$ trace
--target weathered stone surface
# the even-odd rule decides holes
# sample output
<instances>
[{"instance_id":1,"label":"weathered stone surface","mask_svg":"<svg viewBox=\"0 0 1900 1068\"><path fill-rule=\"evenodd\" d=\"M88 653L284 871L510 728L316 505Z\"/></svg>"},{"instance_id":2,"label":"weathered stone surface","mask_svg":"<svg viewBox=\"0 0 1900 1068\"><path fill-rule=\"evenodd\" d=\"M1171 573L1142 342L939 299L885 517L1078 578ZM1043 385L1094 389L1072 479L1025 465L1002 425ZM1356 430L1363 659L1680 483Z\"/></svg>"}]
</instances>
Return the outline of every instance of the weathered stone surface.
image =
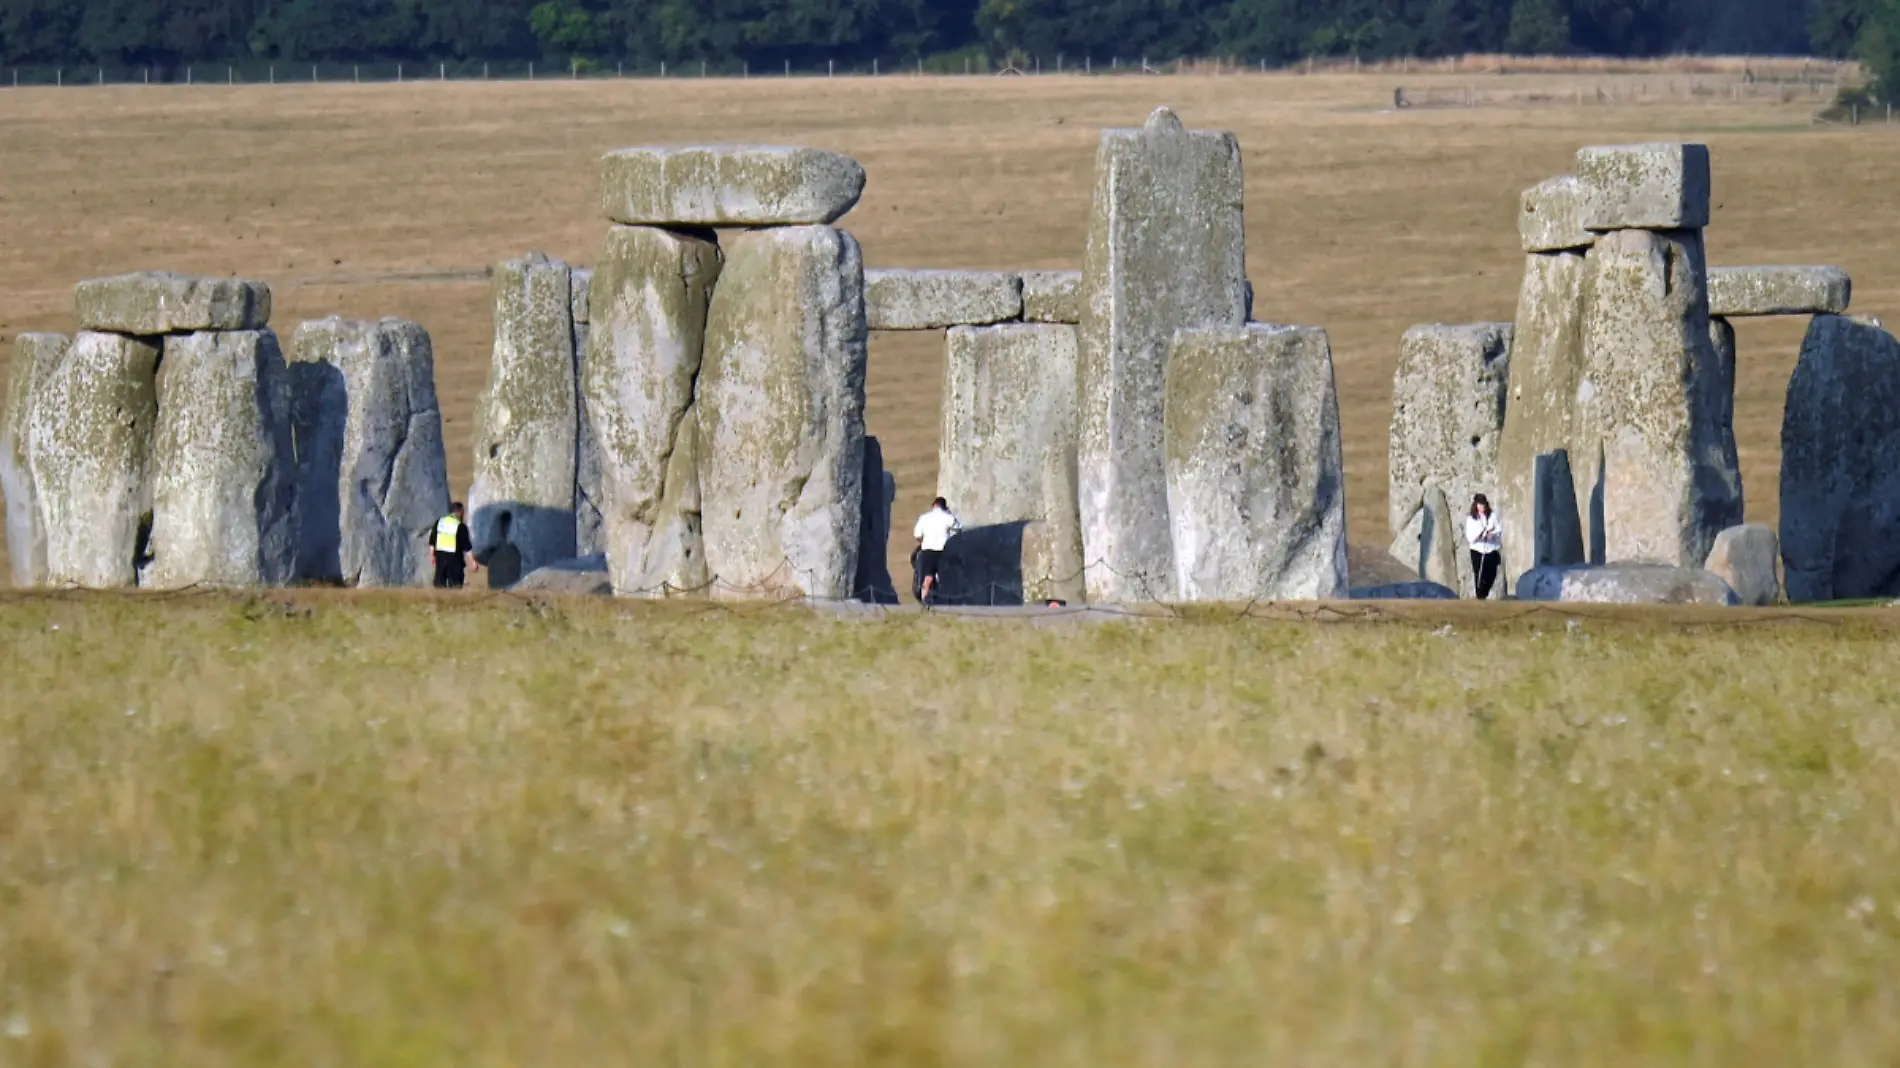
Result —
<instances>
[{"instance_id":1,"label":"weathered stone surface","mask_svg":"<svg viewBox=\"0 0 1900 1068\"><path fill-rule=\"evenodd\" d=\"M297 556L296 467L292 444L288 371L275 333L267 330L199 333L167 337L156 379L158 410L151 455L152 515L149 564L141 568L140 585L161 590L197 586L249 587L287 584Z\"/></svg>"},{"instance_id":2,"label":"weathered stone surface","mask_svg":"<svg viewBox=\"0 0 1900 1068\"><path fill-rule=\"evenodd\" d=\"M948 270L872 270L866 272L866 301L869 329L890 331L942 329L959 325L982 325L1020 318L1023 311L1022 276L1003 272Z\"/></svg>"},{"instance_id":3,"label":"weathered stone surface","mask_svg":"<svg viewBox=\"0 0 1900 1068\"><path fill-rule=\"evenodd\" d=\"M118 334L83 332L75 336L63 359L46 373L28 421L28 454L46 536L46 585L96 588L135 586L151 507L150 465L153 429L157 414L155 376L160 353L157 345Z\"/></svg>"},{"instance_id":4,"label":"weathered stone surface","mask_svg":"<svg viewBox=\"0 0 1900 1068\"><path fill-rule=\"evenodd\" d=\"M1710 222L1711 172L1707 145L1669 143L1585 148L1577 153L1577 175L1585 190L1584 228L1598 232L1631 229L1660 230L1700 230Z\"/></svg>"},{"instance_id":5,"label":"weathered stone surface","mask_svg":"<svg viewBox=\"0 0 1900 1068\"><path fill-rule=\"evenodd\" d=\"M592 283L590 342L581 375L583 402L598 459L602 530L617 592L651 596L705 588L709 579L701 537L697 416L691 413L706 335L708 309L722 266L720 249L711 234L677 232L651 227L615 227L610 232Z\"/></svg>"},{"instance_id":6,"label":"weathered stone surface","mask_svg":"<svg viewBox=\"0 0 1900 1068\"><path fill-rule=\"evenodd\" d=\"M293 335L288 373L297 468L298 539L296 577L357 587L422 586L430 581L433 563L430 533L451 504L441 417L435 386L431 337L419 324L395 318L372 322L333 317L301 324Z\"/></svg>"},{"instance_id":7,"label":"weathered stone surface","mask_svg":"<svg viewBox=\"0 0 1900 1068\"><path fill-rule=\"evenodd\" d=\"M1704 569L1723 579L1735 592L1743 605L1766 606L1775 604L1780 598L1780 584L1778 576L1779 543L1774 531L1765 525L1746 524L1726 529L1717 536Z\"/></svg>"},{"instance_id":8,"label":"weathered stone surface","mask_svg":"<svg viewBox=\"0 0 1900 1068\"><path fill-rule=\"evenodd\" d=\"M1078 353L1078 481L1089 600L1097 603L1160 599L1175 589L1163 440L1163 388L1170 344L1179 328L1240 328L1247 313L1241 154L1232 134L1186 130L1171 110L1158 109L1141 129L1105 129L1101 138L1085 257Z\"/></svg>"},{"instance_id":9,"label":"weathered stone surface","mask_svg":"<svg viewBox=\"0 0 1900 1068\"><path fill-rule=\"evenodd\" d=\"M601 486L602 470L588 406L583 395L577 407L577 461L575 499L577 553L582 557L606 554L607 546L603 513L604 491ZM592 269L572 268L570 275L571 311L577 385L580 380L590 343L591 286L593 273Z\"/></svg>"},{"instance_id":10,"label":"weathered stone surface","mask_svg":"<svg viewBox=\"0 0 1900 1068\"><path fill-rule=\"evenodd\" d=\"M1454 514L1442 489L1434 485L1426 488L1406 525L1396 534L1390 549L1390 555L1406 564L1424 580L1450 587L1469 596L1475 595L1475 582L1459 517Z\"/></svg>"},{"instance_id":11,"label":"weathered stone surface","mask_svg":"<svg viewBox=\"0 0 1900 1068\"><path fill-rule=\"evenodd\" d=\"M590 324L592 269L575 267L570 269L570 305L572 321L577 327ZM579 351L584 352L586 348L582 347Z\"/></svg>"},{"instance_id":12,"label":"weathered stone surface","mask_svg":"<svg viewBox=\"0 0 1900 1068\"><path fill-rule=\"evenodd\" d=\"M855 239L840 230L813 226L748 232L733 236L711 300L698 396L702 451L699 466L706 562L722 596L809 596L840 599L850 596L861 524L867 326L864 313L862 253Z\"/></svg>"},{"instance_id":13,"label":"weathered stone surface","mask_svg":"<svg viewBox=\"0 0 1900 1068\"><path fill-rule=\"evenodd\" d=\"M1523 251L1530 253L1586 249L1594 243L1596 236L1584 227L1583 221L1587 200L1585 186L1576 176L1562 175L1545 181L1521 193L1519 224Z\"/></svg>"},{"instance_id":14,"label":"weathered stone surface","mask_svg":"<svg viewBox=\"0 0 1900 1068\"><path fill-rule=\"evenodd\" d=\"M1512 324L1415 326L1403 336L1393 390L1393 411L1389 431L1389 529L1395 534L1408 523L1427 487L1438 486L1456 512L1467 510L1475 493L1496 494L1499 439L1505 418L1512 334Z\"/></svg>"},{"instance_id":15,"label":"weathered stone surface","mask_svg":"<svg viewBox=\"0 0 1900 1068\"><path fill-rule=\"evenodd\" d=\"M1182 331L1176 335L1166 377L1166 483L1179 599L1186 601L1228 601L1338 598L1349 590L1341 442L1333 365L1326 334L1320 329L1252 324L1242 328Z\"/></svg>"},{"instance_id":16,"label":"weathered stone surface","mask_svg":"<svg viewBox=\"0 0 1900 1068\"><path fill-rule=\"evenodd\" d=\"M56 333L22 333L15 338L5 411L0 421L0 494L5 496L7 545L14 586L25 588L46 584L46 532L30 458L30 427L40 387L66 355L71 339Z\"/></svg>"},{"instance_id":17,"label":"weathered stone surface","mask_svg":"<svg viewBox=\"0 0 1900 1068\"><path fill-rule=\"evenodd\" d=\"M1074 459L1076 414L1076 329L1060 324L1011 323L985 327L958 327L948 331L939 451L938 493L947 498L965 526L966 551L983 553L984 587L1011 591L1019 604L1026 590L1035 596L1081 572L1080 528L1072 482L1061 470ZM1033 539L1022 536L1028 524L1047 525ZM987 532L991 527L1014 527L1012 535ZM999 603L992 598L957 603Z\"/></svg>"},{"instance_id":18,"label":"weathered stone surface","mask_svg":"<svg viewBox=\"0 0 1900 1068\"><path fill-rule=\"evenodd\" d=\"M1535 566L1603 561L1600 496L1596 494L1600 452L1599 440L1584 423L1584 286L1587 258L1580 252L1529 254L1513 330L1508 402L1498 447L1498 492L1491 498L1505 535L1502 553L1504 575L1513 577ZM1569 492L1559 492L1539 475L1555 470L1547 458L1564 453L1563 467L1574 480ZM1549 558L1527 555L1522 549L1541 546L1560 555Z\"/></svg>"},{"instance_id":19,"label":"weathered stone surface","mask_svg":"<svg viewBox=\"0 0 1900 1068\"><path fill-rule=\"evenodd\" d=\"M1620 564L1604 567L1593 566L1539 567L1523 575L1516 588L1516 599L1530 601L1626 604L1704 605L1740 605L1740 599L1722 578L1702 568Z\"/></svg>"},{"instance_id":20,"label":"weathered stone surface","mask_svg":"<svg viewBox=\"0 0 1900 1068\"><path fill-rule=\"evenodd\" d=\"M1712 267L1709 272L1708 293L1711 315L1724 318L1737 317L1845 313L1851 301L1852 287L1850 276L1842 268L1822 266L1802 267Z\"/></svg>"},{"instance_id":21,"label":"weathered stone surface","mask_svg":"<svg viewBox=\"0 0 1900 1068\"><path fill-rule=\"evenodd\" d=\"M75 291L77 316L82 329L145 336L202 331L258 330L268 324L271 308L271 290L264 282L229 278L199 278L171 272L142 272L80 282Z\"/></svg>"},{"instance_id":22,"label":"weathered stone surface","mask_svg":"<svg viewBox=\"0 0 1900 1068\"><path fill-rule=\"evenodd\" d=\"M1080 322L1082 271L1026 271L1022 273L1023 319L1032 322L1075 324Z\"/></svg>"},{"instance_id":23,"label":"weathered stone surface","mask_svg":"<svg viewBox=\"0 0 1900 1068\"><path fill-rule=\"evenodd\" d=\"M468 499L472 539L479 547L497 542L500 515L511 516L511 540L521 550L523 574L553 561L575 557L578 543L575 510L579 424L575 353L573 347L570 268L563 262L535 254L498 265L494 273L494 343L489 381L478 402L474 431L474 475Z\"/></svg>"},{"instance_id":24,"label":"weathered stone surface","mask_svg":"<svg viewBox=\"0 0 1900 1068\"><path fill-rule=\"evenodd\" d=\"M831 223L844 215L857 203L865 184L865 171L855 160L837 153L809 148L725 145L717 146L628 148L607 153L602 162L602 210L607 218L621 224L721 227L778 226Z\"/></svg>"},{"instance_id":25,"label":"weathered stone surface","mask_svg":"<svg viewBox=\"0 0 1900 1068\"><path fill-rule=\"evenodd\" d=\"M1602 443L1603 538L1607 560L1700 567L1719 531L1742 522L1743 496L1733 432L1733 352L1718 352L1706 310L1706 270L1700 233L1692 231L1665 232L1626 230L1605 234L1588 256L1585 338L1585 425L1594 428Z\"/></svg>"},{"instance_id":26,"label":"weathered stone surface","mask_svg":"<svg viewBox=\"0 0 1900 1068\"><path fill-rule=\"evenodd\" d=\"M510 592L523 595L610 595L614 590L605 553L585 556L551 563L523 576L520 581L510 588Z\"/></svg>"},{"instance_id":27,"label":"weathered stone surface","mask_svg":"<svg viewBox=\"0 0 1900 1068\"><path fill-rule=\"evenodd\" d=\"M865 436L864 443L863 487L857 569L853 584L853 596L862 601L878 604L898 604L899 600L888 563L893 508L897 492L894 476L885 469L881 445L875 436Z\"/></svg>"},{"instance_id":28,"label":"weathered stone surface","mask_svg":"<svg viewBox=\"0 0 1900 1068\"><path fill-rule=\"evenodd\" d=\"M1810 326L1788 388L1781 436L1780 539L1787 596L1794 603L1900 596L1900 455L1900 342L1872 319L1817 315Z\"/></svg>"},{"instance_id":29,"label":"weathered stone surface","mask_svg":"<svg viewBox=\"0 0 1900 1068\"><path fill-rule=\"evenodd\" d=\"M1456 600L1460 598L1457 591L1449 587L1435 582L1422 581L1411 583L1390 584L1382 586L1352 589L1349 595L1351 600Z\"/></svg>"}]
</instances>

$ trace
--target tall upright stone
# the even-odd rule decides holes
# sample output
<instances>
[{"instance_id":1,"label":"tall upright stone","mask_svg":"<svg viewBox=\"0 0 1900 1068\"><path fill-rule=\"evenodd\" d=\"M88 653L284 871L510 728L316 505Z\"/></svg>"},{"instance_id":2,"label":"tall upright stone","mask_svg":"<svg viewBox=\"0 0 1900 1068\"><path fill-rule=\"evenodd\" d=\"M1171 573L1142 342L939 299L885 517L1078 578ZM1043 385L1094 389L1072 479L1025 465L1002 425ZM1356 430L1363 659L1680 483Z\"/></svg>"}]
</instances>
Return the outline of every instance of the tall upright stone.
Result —
<instances>
[{"instance_id":1,"label":"tall upright stone","mask_svg":"<svg viewBox=\"0 0 1900 1068\"><path fill-rule=\"evenodd\" d=\"M1185 330L1176 335L1166 378L1166 464L1178 597L1186 602L1343 598L1349 590L1343 462L1333 365L1326 333L1321 329L1250 324L1243 328Z\"/></svg>"},{"instance_id":2,"label":"tall upright stone","mask_svg":"<svg viewBox=\"0 0 1900 1068\"><path fill-rule=\"evenodd\" d=\"M702 591L708 581L702 538L697 464L698 420L692 410L705 341L708 309L721 269L721 252L711 232L687 233L652 227L613 226L590 285L590 343L583 360L581 386L599 472L602 535L615 589L622 594L660 596L669 592Z\"/></svg>"},{"instance_id":3,"label":"tall upright stone","mask_svg":"<svg viewBox=\"0 0 1900 1068\"><path fill-rule=\"evenodd\" d=\"M301 324L293 335L290 358L291 423L297 463L298 544L296 570L298 578L355 587L425 586L430 580L433 560L429 535L451 504L442 423L434 377L432 341L421 325L403 320L360 321L332 317Z\"/></svg>"},{"instance_id":4,"label":"tall upright stone","mask_svg":"<svg viewBox=\"0 0 1900 1068\"><path fill-rule=\"evenodd\" d=\"M826 226L803 226L738 233L725 245L725 263L711 297L697 398L702 450L699 467L706 563L721 596L808 596L842 600L851 594L861 523L867 334L861 249L851 235Z\"/></svg>"},{"instance_id":5,"label":"tall upright stone","mask_svg":"<svg viewBox=\"0 0 1900 1068\"><path fill-rule=\"evenodd\" d=\"M877 604L898 604L899 600L888 562L896 484L894 477L885 467L881 445L876 436L865 437L861 518L857 569L853 584L853 596L860 601Z\"/></svg>"},{"instance_id":6,"label":"tall upright stone","mask_svg":"<svg viewBox=\"0 0 1900 1068\"><path fill-rule=\"evenodd\" d=\"M577 403L577 459L575 496L577 552L582 558L604 553L606 549L602 511L601 468L589 410L582 396ZM592 269L574 268L570 272L571 312L577 390L590 342L591 281L593 273Z\"/></svg>"},{"instance_id":7,"label":"tall upright stone","mask_svg":"<svg viewBox=\"0 0 1900 1068\"><path fill-rule=\"evenodd\" d=\"M1432 484L1424 489L1410 519L1395 536L1389 552L1427 582L1437 584L1467 597L1475 595L1475 580L1460 526L1441 487Z\"/></svg>"},{"instance_id":8,"label":"tall upright stone","mask_svg":"<svg viewBox=\"0 0 1900 1068\"><path fill-rule=\"evenodd\" d=\"M1078 354L1078 481L1089 600L1099 602L1151 600L1167 596L1174 586L1163 440L1163 386L1171 341L1180 328L1240 328L1247 314L1241 153L1232 134L1186 130L1174 112L1162 107L1139 129L1108 129L1102 134L1085 256Z\"/></svg>"},{"instance_id":9,"label":"tall upright stone","mask_svg":"<svg viewBox=\"0 0 1900 1068\"><path fill-rule=\"evenodd\" d=\"M140 585L160 589L206 586L240 587L282 585L291 580L297 547L295 504L296 474L291 432L289 384L285 362L274 332L265 330L182 334L166 338L156 381L158 412L152 450L152 520L149 563L141 570Z\"/></svg>"},{"instance_id":10,"label":"tall upright stone","mask_svg":"<svg viewBox=\"0 0 1900 1068\"><path fill-rule=\"evenodd\" d=\"M1393 413L1389 434L1389 527L1394 534L1403 529L1419 506L1426 487L1439 486L1455 510L1467 508L1474 494L1496 495L1499 438L1505 417L1512 331L1512 324L1424 325L1407 331L1402 340L1393 389Z\"/></svg>"},{"instance_id":11,"label":"tall upright stone","mask_svg":"<svg viewBox=\"0 0 1900 1068\"><path fill-rule=\"evenodd\" d=\"M1513 330L1507 403L1497 451L1498 492L1491 498L1504 530L1503 564L1511 579L1536 566L1602 562L1601 500L1596 483L1600 446L1592 430L1583 423L1584 361L1584 290L1586 255L1578 251L1528 254ZM1560 469L1573 481L1564 493L1539 483L1540 471L1547 477ZM1544 551L1555 553L1557 558L1543 558Z\"/></svg>"},{"instance_id":12,"label":"tall upright stone","mask_svg":"<svg viewBox=\"0 0 1900 1068\"><path fill-rule=\"evenodd\" d=\"M46 532L46 585L96 588L136 586L138 565L149 529L151 505L150 467L153 430L157 415L155 376L161 350L149 341L116 334L82 332L75 336L63 359L46 374L28 421L28 453Z\"/></svg>"},{"instance_id":13,"label":"tall upright stone","mask_svg":"<svg viewBox=\"0 0 1900 1068\"><path fill-rule=\"evenodd\" d=\"M1719 532L1742 521L1743 496L1732 430L1732 352L1728 369L1711 341L1703 245L1699 231L1616 230L1604 234L1589 253L1586 283L1585 360L1586 364L1585 421L1602 440L1602 515L1605 552L1610 561L1700 567Z\"/></svg>"},{"instance_id":14,"label":"tall upright stone","mask_svg":"<svg viewBox=\"0 0 1900 1068\"><path fill-rule=\"evenodd\" d=\"M948 331L942 421L939 437L939 494L947 499L966 527L959 539L959 564L973 563L981 574L976 601L992 604L995 591L1016 602L1075 598L1081 576L1081 533L1073 480L1064 471L1076 462L1076 344L1074 327L1058 324L1012 323L983 327L958 327Z\"/></svg>"},{"instance_id":15,"label":"tall upright stone","mask_svg":"<svg viewBox=\"0 0 1900 1068\"><path fill-rule=\"evenodd\" d=\"M22 588L45 585L47 575L46 533L37 484L33 477L30 452L31 422L41 386L65 356L71 340L62 334L22 333L15 338L4 416L0 418L0 494L4 494L6 506L6 533L13 585Z\"/></svg>"},{"instance_id":16,"label":"tall upright stone","mask_svg":"<svg viewBox=\"0 0 1900 1068\"><path fill-rule=\"evenodd\" d=\"M1780 543L1788 599L1795 603L1900 595L1900 486L1900 342L1874 319L1823 315L1812 321L1788 387L1781 438Z\"/></svg>"},{"instance_id":17,"label":"tall upright stone","mask_svg":"<svg viewBox=\"0 0 1900 1068\"><path fill-rule=\"evenodd\" d=\"M501 516L510 516L510 540L521 550L523 573L553 562L575 557L577 544L575 508L579 426L569 265L534 254L498 265L494 274L494 344L489 382L478 403L474 431L474 476L468 499L472 540L478 551L498 542Z\"/></svg>"}]
</instances>

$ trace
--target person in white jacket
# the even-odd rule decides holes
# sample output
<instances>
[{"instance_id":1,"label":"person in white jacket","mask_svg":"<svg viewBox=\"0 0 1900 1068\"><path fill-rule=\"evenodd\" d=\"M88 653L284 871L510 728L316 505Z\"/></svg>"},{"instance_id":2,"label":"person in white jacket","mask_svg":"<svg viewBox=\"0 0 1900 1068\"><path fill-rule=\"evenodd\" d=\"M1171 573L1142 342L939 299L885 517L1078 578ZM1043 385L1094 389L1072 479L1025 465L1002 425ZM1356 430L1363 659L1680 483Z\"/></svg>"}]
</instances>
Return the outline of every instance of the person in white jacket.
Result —
<instances>
[{"instance_id":1,"label":"person in white jacket","mask_svg":"<svg viewBox=\"0 0 1900 1068\"><path fill-rule=\"evenodd\" d=\"M940 581L942 556L949 540L962 531L962 524L951 511L945 499L938 496L933 502L932 509L919 518L914 527L914 534L918 549L917 557L919 574L921 578L921 601L927 607L933 606L936 600L935 593Z\"/></svg>"},{"instance_id":2,"label":"person in white jacket","mask_svg":"<svg viewBox=\"0 0 1900 1068\"><path fill-rule=\"evenodd\" d=\"M1473 499L1470 511L1464 521L1465 535L1469 544L1473 575L1478 599L1487 599L1497 579L1501 560L1501 525L1485 495L1477 494Z\"/></svg>"}]
</instances>

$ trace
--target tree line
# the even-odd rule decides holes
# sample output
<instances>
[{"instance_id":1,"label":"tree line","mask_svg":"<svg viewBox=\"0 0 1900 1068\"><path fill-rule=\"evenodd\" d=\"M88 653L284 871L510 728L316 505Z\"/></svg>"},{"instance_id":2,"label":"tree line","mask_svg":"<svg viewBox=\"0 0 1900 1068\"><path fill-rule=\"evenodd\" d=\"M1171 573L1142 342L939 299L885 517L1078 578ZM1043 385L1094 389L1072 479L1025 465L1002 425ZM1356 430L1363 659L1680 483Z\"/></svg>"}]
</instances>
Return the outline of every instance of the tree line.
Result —
<instances>
[{"instance_id":1,"label":"tree line","mask_svg":"<svg viewBox=\"0 0 1900 1068\"><path fill-rule=\"evenodd\" d=\"M0 60L9 65L158 65L239 60L327 61L614 60L809 65L970 57L1224 57L1285 63L1309 57L1428 57L1485 52L1634 56L1672 53L1859 56L1879 72L1900 77L1900 0L84 0L0 0Z\"/></svg>"}]
</instances>

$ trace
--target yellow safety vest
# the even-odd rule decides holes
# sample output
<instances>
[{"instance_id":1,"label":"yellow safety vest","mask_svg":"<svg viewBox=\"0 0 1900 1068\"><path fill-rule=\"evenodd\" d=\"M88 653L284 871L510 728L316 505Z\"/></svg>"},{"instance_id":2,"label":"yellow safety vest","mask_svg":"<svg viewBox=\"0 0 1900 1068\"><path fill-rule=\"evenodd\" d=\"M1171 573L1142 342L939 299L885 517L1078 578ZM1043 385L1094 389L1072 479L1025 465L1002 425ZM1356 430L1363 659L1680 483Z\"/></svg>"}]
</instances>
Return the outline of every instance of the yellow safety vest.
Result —
<instances>
[{"instance_id":1,"label":"yellow safety vest","mask_svg":"<svg viewBox=\"0 0 1900 1068\"><path fill-rule=\"evenodd\" d=\"M437 522L435 536L435 551L443 553L455 554L458 550L459 533L462 522L452 515L444 517Z\"/></svg>"}]
</instances>

